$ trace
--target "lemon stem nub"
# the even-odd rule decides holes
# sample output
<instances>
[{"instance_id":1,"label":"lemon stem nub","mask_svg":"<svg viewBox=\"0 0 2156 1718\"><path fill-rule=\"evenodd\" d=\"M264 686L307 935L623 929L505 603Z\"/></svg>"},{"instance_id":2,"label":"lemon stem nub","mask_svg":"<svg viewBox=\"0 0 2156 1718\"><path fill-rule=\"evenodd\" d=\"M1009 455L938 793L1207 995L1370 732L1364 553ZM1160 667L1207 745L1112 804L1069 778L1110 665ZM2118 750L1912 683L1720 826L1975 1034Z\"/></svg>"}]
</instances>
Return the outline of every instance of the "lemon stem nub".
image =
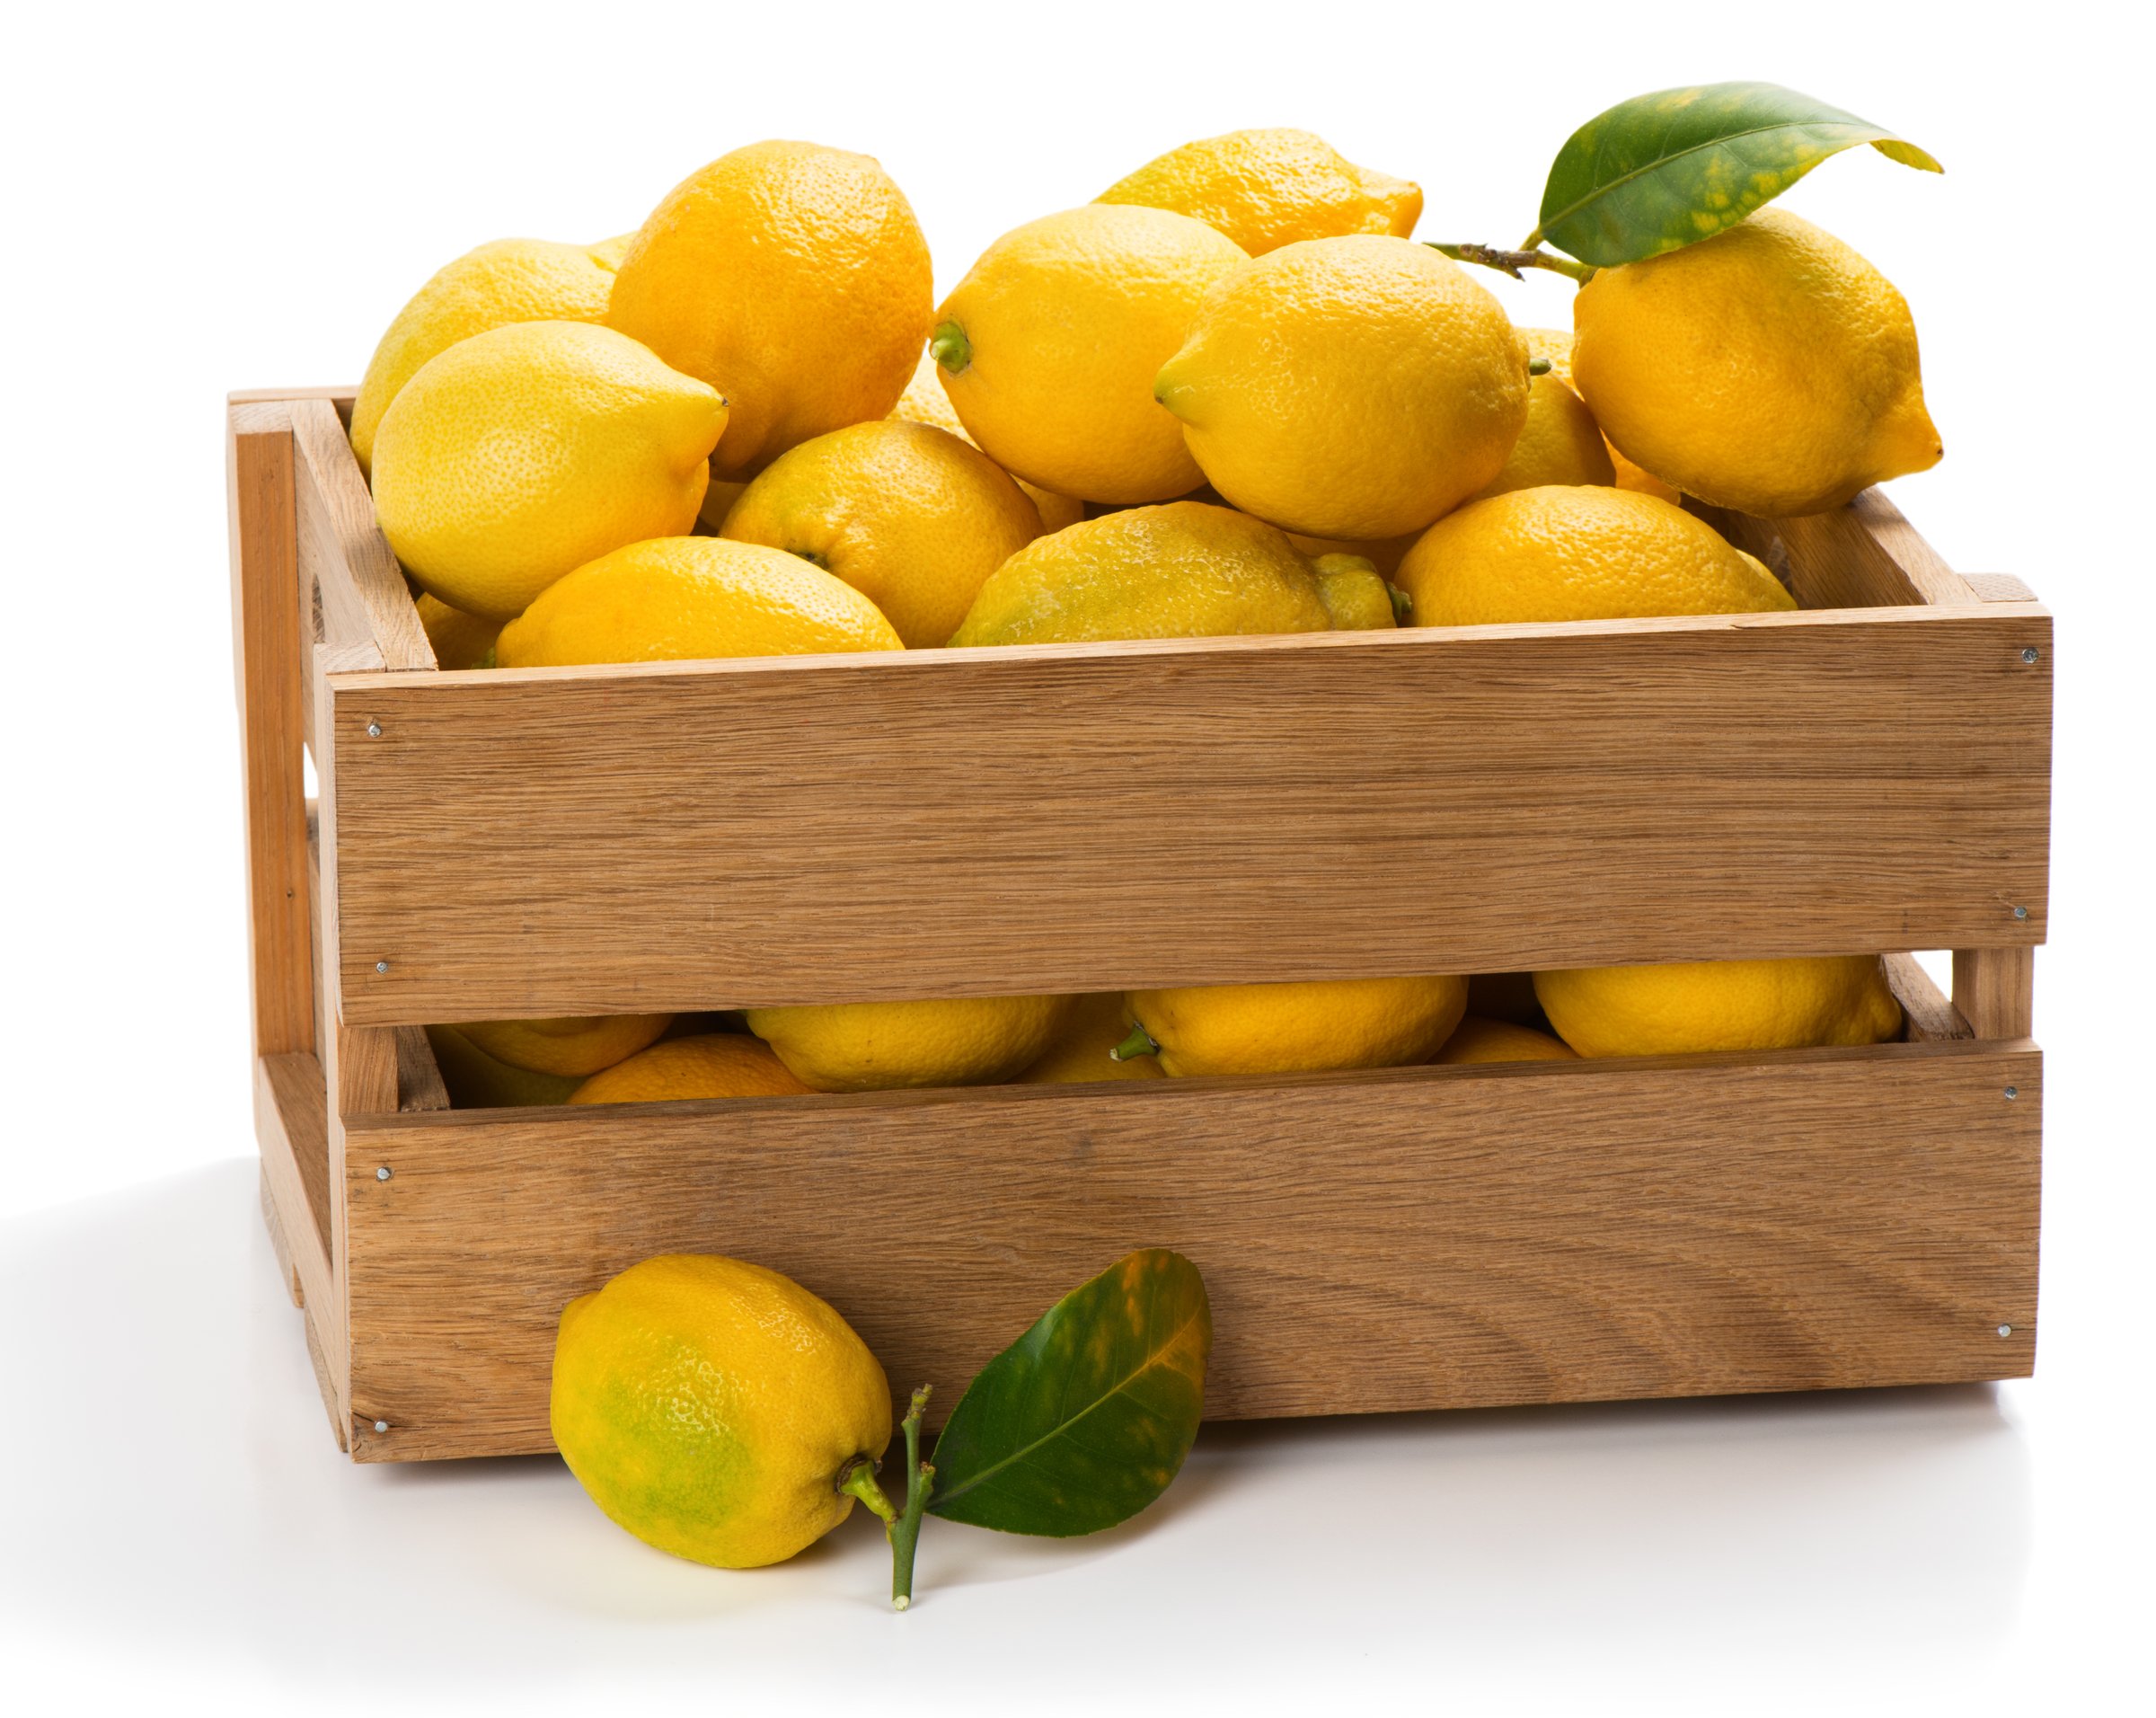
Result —
<instances>
[{"instance_id":1,"label":"lemon stem nub","mask_svg":"<svg viewBox=\"0 0 2156 1718\"><path fill-rule=\"evenodd\" d=\"M1119 1063L1158 1053L1160 1046L1142 1025L1134 1025L1130 1034L1109 1051L1110 1059Z\"/></svg>"},{"instance_id":2,"label":"lemon stem nub","mask_svg":"<svg viewBox=\"0 0 2156 1718\"><path fill-rule=\"evenodd\" d=\"M897 1513L877 1482L875 1475L879 1464L867 1456L857 1456L843 1469L835 1487L838 1492L855 1497L884 1523L888 1531L897 1519Z\"/></svg>"},{"instance_id":3,"label":"lemon stem nub","mask_svg":"<svg viewBox=\"0 0 2156 1718\"><path fill-rule=\"evenodd\" d=\"M1528 373L1530 376L1538 376L1549 374L1552 368L1551 360L1545 358L1537 358L1531 360L1528 366Z\"/></svg>"},{"instance_id":4,"label":"lemon stem nub","mask_svg":"<svg viewBox=\"0 0 2156 1718\"><path fill-rule=\"evenodd\" d=\"M910 1607L915 1561L920 1528L932 1492L934 1468L920 1459L920 1438L923 1418L932 1387L925 1385L913 1391L908 1412L901 1423L906 1448L906 1498L904 1509L885 1529L893 1551L892 1607L902 1612Z\"/></svg>"},{"instance_id":5,"label":"lemon stem nub","mask_svg":"<svg viewBox=\"0 0 2156 1718\"><path fill-rule=\"evenodd\" d=\"M1408 592L1387 581L1385 586L1394 615L1396 624L1405 625L1410 620L1413 611L1413 599Z\"/></svg>"},{"instance_id":6,"label":"lemon stem nub","mask_svg":"<svg viewBox=\"0 0 2156 1718\"><path fill-rule=\"evenodd\" d=\"M936 328L929 342L930 354L940 368L953 375L961 373L970 365L970 344L962 328L954 322L946 322Z\"/></svg>"}]
</instances>

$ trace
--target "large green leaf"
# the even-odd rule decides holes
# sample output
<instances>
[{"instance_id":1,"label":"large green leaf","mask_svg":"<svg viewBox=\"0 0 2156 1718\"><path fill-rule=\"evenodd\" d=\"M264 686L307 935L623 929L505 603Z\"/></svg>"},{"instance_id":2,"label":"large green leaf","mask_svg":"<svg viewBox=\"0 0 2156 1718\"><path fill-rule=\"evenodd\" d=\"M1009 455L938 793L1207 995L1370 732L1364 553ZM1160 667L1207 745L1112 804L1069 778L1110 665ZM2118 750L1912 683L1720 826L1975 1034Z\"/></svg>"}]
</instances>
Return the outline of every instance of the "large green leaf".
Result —
<instances>
[{"instance_id":1,"label":"large green leaf","mask_svg":"<svg viewBox=\"0 0 2156 1718\"><path fill-rule=\"evenodd\" d=\"M1931 155L1878 126L1793 91L1763 83L1739 82L1661 91L1621 102L1579 128L1560 151L1546 183L1538 229L1523 248L1546 242L1593 266L1615 266L1679 248L1734 225L1793 184L1831 155L1865 142L1902 164L1933 172L1943 171Z\"/></svg>"},{"instance_id":2,"label":"large green leaf","mask_svg":"<svg viewBox=\"0 0 2156 1718\"><path fill-rule=\"evenodd\" d=\"M1157 1498L1177 1474L1197 1435L1212 1327L1206 1289L1197 1267L1175 1252L1149 1248L1131 1254L1065 1297L974 1378L939 1436L930 1511L949 1519L1005 1531L1065 1536L1101 1530L1133 1516Z\"/></svg>"}]
</instances>

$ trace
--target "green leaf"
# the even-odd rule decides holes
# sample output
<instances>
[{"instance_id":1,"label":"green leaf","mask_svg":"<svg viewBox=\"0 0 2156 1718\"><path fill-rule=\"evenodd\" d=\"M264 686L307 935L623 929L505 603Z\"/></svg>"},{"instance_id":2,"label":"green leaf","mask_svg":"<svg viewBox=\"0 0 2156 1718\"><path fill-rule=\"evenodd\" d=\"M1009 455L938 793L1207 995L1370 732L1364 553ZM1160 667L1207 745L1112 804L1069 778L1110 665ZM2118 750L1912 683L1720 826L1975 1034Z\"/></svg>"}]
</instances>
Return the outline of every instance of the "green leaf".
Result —
<instances>
[{"instance_id":1,"label":"green leaf","mask_svg":"<svg viewBox=\"0 0 2156 1718\"><path fill-rule=\"evenodd\" d=\"M1545 186L1539 226L1522 249L1546 242L1594 266L1611 267L1672 251L1734 226L1835 153L1866 142L1901 164L1932 172L1944 171L1929 153L1865 120L1796 92L1768 84L1739 82L1662 91L1624 101L1580 128L1559 152Z\"/></svg>"},{"instance_id":2,"label":"green leaf","mask_svg":"<svg viewBox=\"0 0 2156 1718\"><path fill-rule=\"evenodd\" d=\"M1136 1251L1056 1303L1034 1326L977 1374L950 1415L936 1445L931 1512L949 1519L1009 1532L1065 1536L1099 1531L1127 1519L1153 1501L1173 1479L1192 1445L1202 1413L1204 1375L1212 1339L1209 1306L1201 1276L1190 1261L1169 1250Z\"/></svg>"}]
</instances>

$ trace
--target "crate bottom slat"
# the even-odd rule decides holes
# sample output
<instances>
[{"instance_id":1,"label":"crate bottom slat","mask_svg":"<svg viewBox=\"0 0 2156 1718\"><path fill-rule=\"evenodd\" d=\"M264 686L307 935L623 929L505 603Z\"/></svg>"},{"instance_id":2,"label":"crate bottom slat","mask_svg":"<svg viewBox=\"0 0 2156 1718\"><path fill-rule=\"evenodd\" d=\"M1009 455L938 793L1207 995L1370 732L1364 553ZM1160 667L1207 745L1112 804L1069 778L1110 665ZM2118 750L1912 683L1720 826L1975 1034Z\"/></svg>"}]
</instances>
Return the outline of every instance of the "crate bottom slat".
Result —
<instances>
[{"instance_id":1,"label":"crate bottom slat","mask_svg":"<svg viewBox=\"0 0 2156 1718\"><path fill-rule=\"evenodd\" d=\"M1204 1269L1215 1307L1208 1417L1223 1419L1965 1381L2028 1375L2033 1363L2042 1054L2031 1043L1958 1040L1738 1058L1401 1070L1265 1081L1198 1081L351 1119L348 1179L352 1454L369 1460L543 1451L552 1336L561 1306L639 1259L671 1251L730 1252L785 1271L832 1301L885 1362L896 1390L932 1380L944 1400L1055 1297L1135 1245L1175 1245Z\"/></svg>"}]
</instances>

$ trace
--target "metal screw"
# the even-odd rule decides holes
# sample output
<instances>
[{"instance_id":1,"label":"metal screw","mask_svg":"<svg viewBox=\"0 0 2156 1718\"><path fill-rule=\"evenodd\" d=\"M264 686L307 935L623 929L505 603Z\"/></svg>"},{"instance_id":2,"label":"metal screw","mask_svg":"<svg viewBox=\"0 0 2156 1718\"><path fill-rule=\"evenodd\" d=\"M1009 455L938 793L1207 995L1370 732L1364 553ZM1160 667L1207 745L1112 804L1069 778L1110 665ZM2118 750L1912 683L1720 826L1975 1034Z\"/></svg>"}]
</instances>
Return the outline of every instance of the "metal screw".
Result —
<instances>
[{"instance_id":1,"label":"metal screw","mask_svg":"<svg viewBox=\"0 0 2156 1718\"><path fill-rule=\"evenodd\" d=\"M366 731L369 738L380 738L384 731L378 721L369 721ZM2033 653L2025 653L2025 660L2033 660Z\"/></svg>"},{"instance_id":2,"label":"metal screw","mask_svg":"<svg viewBox=\"0 0 2156 1718\"><path fill-rule=\"evenodd\" d=\"M392 1169L384 1165L376 1169L377 1182L386 1182L392 1178Z\"/></svg>"},{"instance_id":3,"label":"metal screw","mask_svg":"<svg viewBox=\"0 0 2156 1718\"><path fill-rule=\"evenodd\" d=\"M2036 647L2025 647L2021 652L2021 659L2027 664L2034 664L2038 660L2039 653Z\"/></svg>"},{"instance_id":4,"label":"metal screw","mask_svg":"<svg viewBox=\"0 0 2156 1718\"><path fill-rule=\"evenodd\" d=\"M2012 1333L2012 1327L2009 1324L2001 1324L1997 1328L1997 1333L2001 1339L2010 1337ZM383 1429L378 1425L377 1430Z\"/></svg>"},{"instance_id":5,"label":"metal screw","mask_svg":"<svg viewBox=\"0 0 2156 1718\"><path fill-rule=\"evenodd\" d=\"M377 1433L386 1433L390 1428L387 1421L377 1419L373 1423L373 1430Z\"/></svg>"},{"instance_id":6,"label":"metal screw","mask_svg":"<svg viewBox=\"0 0 2156 1718\"><path fill-rule=\"evenodd\" d=\"M386 974L390 969L390 963L385 960L378 960L375 969L378 974Z\"/></svg>"},{"instance_id":7,"label":"metal screw","mask_svg":"<svg viewBox=\"0 0 2156 1718\"><path fill-rule=\"evenodd\" d=\"M2018 920L2025 920L2028 917L2028 910L2026 907L2018 905L2013 909L2013 916Z\"/></svg>"},{"instance_id":8,"label":"metal screw","mask_svg":"<svg viewBox=\"0 0 2156 1718\"><path fill-rule=\"evenodd\" d=\"M2018 1098L2018 1087L2014 1085L2009 1085L2004 1088L2003 1095L2010 1101Z\"/></svg>"}]
</instances>

